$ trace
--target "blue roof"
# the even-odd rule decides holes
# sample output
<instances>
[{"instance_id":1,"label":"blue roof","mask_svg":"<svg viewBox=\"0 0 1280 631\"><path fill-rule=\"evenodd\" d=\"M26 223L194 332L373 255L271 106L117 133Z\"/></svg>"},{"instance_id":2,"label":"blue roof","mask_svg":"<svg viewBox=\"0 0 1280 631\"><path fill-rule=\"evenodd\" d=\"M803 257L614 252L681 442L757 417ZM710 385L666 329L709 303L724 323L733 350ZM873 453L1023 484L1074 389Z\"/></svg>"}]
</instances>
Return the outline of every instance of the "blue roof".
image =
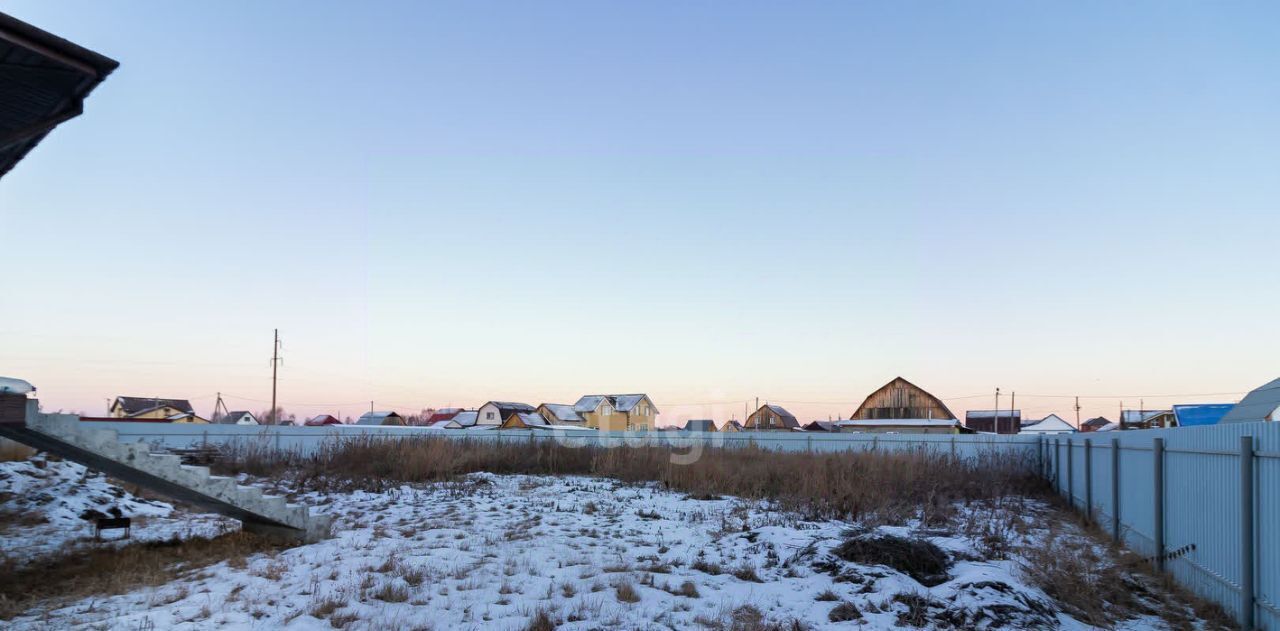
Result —
<instances>
[{"instance_id":1,"label":"blue roof","mask_svg":"<svg viewBox=\"0 0 1280 631\"><path fill-rule=\"evenodd\" d=\"M1195 404L1191 405L1172 405L1173 412L1180 427L1194 426L1215 425L1233 408L1235 404Z\"/></svg>"}]
</instances>

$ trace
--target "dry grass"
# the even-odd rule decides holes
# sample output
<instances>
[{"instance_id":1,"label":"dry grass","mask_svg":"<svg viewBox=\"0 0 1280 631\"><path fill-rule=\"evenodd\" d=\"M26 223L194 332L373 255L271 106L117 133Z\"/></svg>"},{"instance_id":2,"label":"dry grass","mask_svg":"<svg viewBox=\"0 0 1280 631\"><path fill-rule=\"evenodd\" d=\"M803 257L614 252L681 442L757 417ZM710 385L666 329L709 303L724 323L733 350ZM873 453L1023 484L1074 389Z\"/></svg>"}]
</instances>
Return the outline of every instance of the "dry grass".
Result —
<instances>
[{"instance_id":1,"label":"dry grass","mask_svg":"<svg viewBox=\"0 0 1280 631\"><path fill-rule=\"evenodd\" d=\"M36 453L35 450L22 444L4 438L0 438L0 462L17 461L22 461L27 460Z\"/></svg>"},{"instance_id":2,"label":"dry grass","mask_svg":"<svg viewBox=\"0 0 1280 631\"><path fill-rule=\"evenodd\" d=\"M900 524L911 518L922 518L929 522L949 520L956 501L993 499L1012 495L1045 494L1047 487L1026 458L996 454L973 460L960 460L941 453L923 451L815 453L775 452L754 447L706 449L692 465L671 465L669 447L568 447L549 442L497 444L477 439L416 437L394 440L361 437L329 442L310 457L261 448L229 447L219 465L222 474L246 473L276 479L291 478L305 489L322 491L385 490L406 483L456 480L459 476L482 471L500 474L586 475L614 478L628 483L655 482L696 497L731 495L745 498L773 500L779 509L795 511L811 519L848 519L868 524L885 523Z\"/></svg>"},{"instance_id":3,"label":"dry grass","mask_svg":"<svg viewBox=\"0 0 1280 631\"><path fill-rule=\"evenodd\" d=\"M641 601L641 596L631 582L627 581L621 581L615 586L617 600L626 603L635 603Z\"/></svg>"},{"instance_id":4,"label":"dry grass","mask_svg":"<svg viewBox=\"0 0 1280 631\"><path fill-rule=\"evenodd\" d=\"M1233 629L1237 627L1231 616L1220 606L1196 595L1177 583L1169 574L1156 574L1149 561L1126 549L1117 548L1109 536L1095 524L1088 522L1059 497L1050 499L1054 509L1046 521L1054 525L1037 545L1017 548L1020 570L1024 579L1043 590L1068 614L1088 624L1109 628L1117 621L1144 615L1159 616L1173 629ZM1055 524L1071 524L1076 527L1068 535Z\"/></svg>"},{"instance_id":5,"label":"dry grass","mask_svg":"<svg viewBox=\"0 0 1280 631\"><path fill-rule=\"evenodd\" d=\"M204 567L232 559L241 559L255 553L281 549L280 543L243 532L236 532L213 538L198 538L133 544L120 548L92 548L72 550L26 567L0 567L0 619L9 619L44 601L48 604L98 595L113 595L129 592L139 587L164 585Z\"/></svg>"}]
</instances>

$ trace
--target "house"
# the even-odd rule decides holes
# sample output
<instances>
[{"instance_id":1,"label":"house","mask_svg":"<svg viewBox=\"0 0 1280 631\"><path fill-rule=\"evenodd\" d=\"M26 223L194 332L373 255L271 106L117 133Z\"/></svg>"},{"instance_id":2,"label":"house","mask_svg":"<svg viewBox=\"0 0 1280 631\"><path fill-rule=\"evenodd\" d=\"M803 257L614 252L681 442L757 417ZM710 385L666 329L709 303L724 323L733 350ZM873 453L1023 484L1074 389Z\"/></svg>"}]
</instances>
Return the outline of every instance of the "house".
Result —
<instances>
[{"instance_id":1,"label":"house","mask_svg":"<svg viewBox=\"0 0 1280 631\"><path fill-rule=\"evenodd\" d=\"M1042 419L1023 424L1019 432L1021 434L1040 434L1044 435L1074 433L1078 431L1076 428L1060 417L1055 414L1050 414Z\"/></svg>"},{"instance_id":2,"label":"house","mask_svg":"<svg viewBox=\"0 0 1280 631\"><path fill-rule=\"evenodd\" d=\"M1220 419L1219 424L1273 421L1280 421L1280 378L1250 392L1225 415Z\"/></svg>"},{"instance_id":3,"label":"house","mask_svg":"<svg viewBox=\"0 0 1280 631\"><path fill-rule=\"evenodd\" d=\"M646 394L611 394L609 395L587 395L580 398L574 405L574 410L585 419L586 426L604 431L642 431L654 428L656 415L659 411Z\"/></svg>"},{"instance_id":4,"label":"house","mask_svg":"<svg viewBox=\"0 0 1280 631\"><path fill-rule=\"evenodd\" d=\"M803 428L806 431L829 432L839 432L840 429L836 422L828 421L813 421L804 425Z\"/></svg>"},{"instance_id":5,"label":"house","mask_svg":"<svg viewBox=\"0 0 1280 631\"><path fill-rule=\"evenodd\" d=\"M872 433L923 434L950 434L973 433L973 431L963 427L957 419L943 419L939 418L927 419L907 419L886 418L882 419L856 419L837 421L840 432Z\"/></svg>"},{"instance_id":6,"label":"house","mask_svg":"<svg viewBox=\"0 0 1280 631\"><path fill-rule=\"evenodd\" d=\"M175 423L209 424L209 421L193 413L181 412L165 417L165 422Z\"/></svg>"},{"instance_id":7,"label":"house","mask_svg":"<svg viewBox=\"0 0 1280 631\"><path fill-rule=\"evenodd\" d=\"M717 428L713 420L707 419L692 419L687 421L681 431L698 432L718 432Z\"/></svg>"},{"instance_id":8,"label":"house","mask_svg":"<svg viewBox=\"0 0 1280 631\"><path fill-rule=\"evenodd\" d=\"M544 403L539 406L536 411L538 413L550 423L554 425L566 425L585 426L586 422L585 418L575 410L574 405L564 404L552 404Z\"/></svg>"},{"instance_id":9,"label":"house","mask_svg":"<svg viewBox=\"0 0 1280 631\"><path fill-rule=\"evenodd\" d=\"M970 410L966 412L965 427L976 432L1002 434L1018 434L1022 424L1021 410Z\"/></svg>"},{"instance_id":10,"label":"house","mask_svg":"<svg viewBox=\"0 0 1280 631\"><path fill-rule=\"evenodd\" d=\"M466 429L476 426L478 418L478 411L474 410L465 410L458 413L450 420L438 422L431 427L439 427L445 429Z\"/></svg>"},{"instance_id":11,"label":"house","mask_svg":"<svg viewBox=\"0 0 1280 631\"><path fill-rule=\"evenodd\" d=\"M311 427L334 425L342 425L343 423L337 418L328 414L320 414L305 421L303 425Z\"/></svg>"},{"instance_id":12,"label":"house","mask_svg":"<svg viewBox=\"0 0 1280 631\"><path fill-rule=\"evenodd\" d=\"M721 432L738 432L745 431L742 423L736 420L729 420L718 430Z\"/></svg>"},{"instance_id":13,"label":"house","mask_svg":"<svg viewBox=\"0 0 1280 631\"><path fill-rule=\"evenodd\" d=\"M402 416L393 411L372 411L362 415L357 421L356 425L380 425L403 426L406 424Z\"/></svg>"},{"instance_id":14,"label":"house","mask_svg":"<svg viewBox=\"0 0 1280 631\"><path fill-rule=\"evenodd\" d=\"M218 424L239 425L259 425L259 422L253 414L247 411L228 411L222 418L218 420Z\"/></svg>"},{"instance_id":15,"label":"house","mask_svg":"<svg viewBox=\"0 0 1280 631\"><path fill-rule=\"evenodd\" d=\"M432 412L425 420L424 425L429 426L438 424L442 424L453 419L460 413L464 411L463 408L451 408L438 409Z\"/></svg>"},{"instance_id":16,"label":"house","mask_svg":"<svg viewBox=\"0 0 1280 631\"><path fill-rule=\"evenodd\" d=\"M195 414L189 400L117 396L110 407L110 416L120 418L164 419L181 414Z\"/></svg>"},{"instance_id":17,"label":"house","mask_svg":"<svg viewBox=\"0 0 1280 631\"><path fill-rule=\"evenodd\" d=\"M1235 405L1231 404L1181 404L1172 406L1172 413L1174 417L1174 426L1179 427L1214 425L1218 424L1221 420Z\"/></svg>"},{"instance_id":18,"label":"house","mask_svg":"<svg viewBox=\"0 0 1280 631\"><path fill-rule=\"evenodd\" d=\"M1125 430L1158 428L1171 427L1173 420L1172 410L1122 410L1118 428Z\"/></svg>"},{"instance_id":19,"label":"house","mask_svg":"<svg viewBox=\"0 0 1280 631\"><path fill-rule=\"evenodd\" d=\"M528 429L534 427L548 427L552 424L539 413L535 411L529 412L517 412L510 415L499 425L499 429Z\"/></svg>"},{"instance_id":20,"label":"house","mask_svg":"<svg viewBox=\"0 0 1280 631\"><path fill-rule=\"evenodd\" d=\"M1087 420L1081 424L1080 431L1083 432L1088 432L1099 431L1104 427L1112 424L1109 420L1104 417L1096 417Z\"/></svg>"},{"instance_id":21,"label":"house","mask_svg":"<svg viewBox=\"0 0 1280 631\"><path fill-rule=\"evenodd\" d=\"M746 418L744 426L748 431L788 431L800 429L800 425L794 416L782 407L775 404L765 404Z\"/></svg>"},{"instance_id":22,"label":"house","mask_svg":"<svg viewBox=\"0 0 1280 631\"><path fill-rule=\"evenodd\" d=\"M495 401L489 401L478 409L478 419L476 424L483 425L499 426L509 417L513 414L523 412L533 412L537 409L532 406L524 403Z\"/></svg>"},{"instance_id":23,"label":"house","mask_svg":"<svg viewBox=\"0 0 1280 631\"><path fill-rule=\"evenodd\" d=\"M938 398L901 377L897 377L868 396L851 416L850 420L905 419L956 419L955 415Z\"/></svg>"}]
</instances>

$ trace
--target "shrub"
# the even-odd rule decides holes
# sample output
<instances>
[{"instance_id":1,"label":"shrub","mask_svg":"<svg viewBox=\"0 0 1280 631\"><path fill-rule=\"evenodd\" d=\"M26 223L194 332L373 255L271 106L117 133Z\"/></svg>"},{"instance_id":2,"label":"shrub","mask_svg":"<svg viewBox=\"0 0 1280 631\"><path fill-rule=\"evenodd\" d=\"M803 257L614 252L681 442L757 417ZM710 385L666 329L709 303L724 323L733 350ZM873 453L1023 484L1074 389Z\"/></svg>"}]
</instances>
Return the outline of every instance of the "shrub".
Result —
<instances>
[{"instance_id":1,"label":"shrub","mask_svg":"<svg viewBox=\"0 0 1280 631\"><path fill-rule=\"evenodd\" d=\"M860 564L888 566L911 577L923 585L930 586L941 584L949 579L947 572L952 565L947 553L935 545L922 539L911 539L890 535L873 537L853 536L833 550L834 554L844 560Z\"/></svg>"},{"instance_id":2,"label":"shrub","mask_svg":"<svg viewBox=\"0 0 1280 631\"><path fill-rule=\"evenodd\" d=\"M837 605L829 612L828 617L831 622L841 622L859 620L863 617L861 612L853 603L847 602L842 602Z\"/></svg>"},{"instance_id":3,"label":"shrub","mask_svg":"<svg viewBox=\"0 0 1280 631\"><path fill-rule=\"evenodd\" d=\"M628 581L621 581L616 587L616 596L618 601L628 603L635 603L641 601L641 596L633 585Z\"/></svg>"}]
</instances>

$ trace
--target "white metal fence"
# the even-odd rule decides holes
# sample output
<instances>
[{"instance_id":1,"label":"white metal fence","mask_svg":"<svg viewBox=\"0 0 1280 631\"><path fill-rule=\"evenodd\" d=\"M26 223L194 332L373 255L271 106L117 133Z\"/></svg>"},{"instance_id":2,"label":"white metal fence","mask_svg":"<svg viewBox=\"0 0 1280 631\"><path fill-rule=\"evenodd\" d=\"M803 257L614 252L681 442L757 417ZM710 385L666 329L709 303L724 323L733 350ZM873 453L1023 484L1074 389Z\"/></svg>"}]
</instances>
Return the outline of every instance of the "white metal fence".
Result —
<instances>
[{"instance_id":1,"label":"white metal fence","mask_svg":"<svg viewBox=\"0 0 1280 631\"><path fill-rule=\"evenodd\" d=\"M200 445L258 445L310 455L326 442L361 436L390 438L427 437L502 442L552 441L571 447L594 445L605 446L667 446L677 449L752 446L785 451L837 452L852 449L891 451L926 449L963 458L975 458L987 453L1015 453L1026 457L1032 467L1040 456L1038 436L869 434L802 432L617 432L534 430L439 430L417 427L344 425L317 427L220 425L85 421L94 428L115 430L122 442L146 441L157 447L182 449Z\"/></svg>"},{"instance_id":2,"label":"white metal fence","mask_svg":"<svg viewBox=\"0 0 1280 631\"><path fill-rule=\"evenodd\" d=\"M1223 605L1244 628L1280 629L1280 484L1280 424L1253 423L1156 430L1048 436L1042 446L1044 471L1058 491L1127 546L1152 560L1199 595Z\"/></svg>"}]
</instances>

